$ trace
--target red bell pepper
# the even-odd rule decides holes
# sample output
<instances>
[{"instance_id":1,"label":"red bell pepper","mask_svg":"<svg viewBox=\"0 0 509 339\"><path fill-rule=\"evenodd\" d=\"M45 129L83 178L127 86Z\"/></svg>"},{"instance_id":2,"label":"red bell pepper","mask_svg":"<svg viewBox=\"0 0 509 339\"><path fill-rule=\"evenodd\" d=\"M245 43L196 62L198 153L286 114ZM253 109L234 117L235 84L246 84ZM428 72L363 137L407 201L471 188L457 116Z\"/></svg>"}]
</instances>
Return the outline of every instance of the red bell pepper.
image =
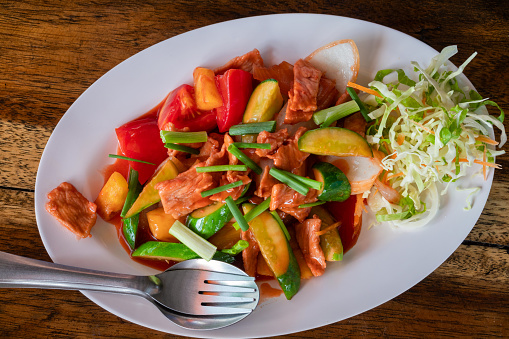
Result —
<instances>
[{"instance_id":1,"label":"red bell pepper","mask_svg":"<svg viewBox=\"0 0 509 339\"><path fill-rule=\"evenodd\" d=\"M342 222L338 229L341 240L343 245L343 249L344 253L351 249L356 243L360 234L361 224L354 226L354 218L355 208L357 201L357 195L351 195L348 199L342 202L328 202L326 206L328 211L332 214L337 221Z\"/></svg>"},{"instance_id":2,"label":"red bell pepper","mask_svg":"<svg viewBox=\"0 0 509 339\"><path fill-rule=\"evenodd\" d=\"M139 181L142 184L153 175L159 164L168 157L167 150L164 146L159 134L160 133L155 116L148 116L127 123L115 129L120 149L121 155L135 159L150 162L156 165L147 164L131 161L128 162L131 167L139 172Z\"/></svg>"},{"instance_id":3,"label":"red bell pepper","mask_svg":"<svg viewBox=\"0 0 509 339\"><path fill-rule=\"evenodd\" d=\"M206 111L202 111L197 108L195 97L194 89L191 85L184 84L169 93L158 114L158 126L160 130L176 130L199 131L210 131L216 127L216 115L214 110Z\"/></svg>"},{"instance_id":4,"label":"red bell pepper","mask_svg":"<svg viewBox=\"0 0 509 339\"><path fill-rule=\"evenodd\" d=\"M222 75L216 76L216 84L222 97L223 102L222 106L216 109L217 115L217 124L220 132L222 133L228 131L231 126L238 124L242 121L243 115L249 99L253 90L252 85L253 79L251 73L238 69L229 69Z\"/></svg>"}]
</instances>

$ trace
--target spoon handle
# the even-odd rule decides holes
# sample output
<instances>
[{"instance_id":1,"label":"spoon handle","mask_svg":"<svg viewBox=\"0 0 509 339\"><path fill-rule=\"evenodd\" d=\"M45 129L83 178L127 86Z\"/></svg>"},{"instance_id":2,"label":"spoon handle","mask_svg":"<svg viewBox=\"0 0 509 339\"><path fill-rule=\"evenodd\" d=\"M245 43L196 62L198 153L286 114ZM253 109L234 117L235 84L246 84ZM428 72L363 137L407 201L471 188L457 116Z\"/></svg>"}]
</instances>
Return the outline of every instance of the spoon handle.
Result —
<instances>
[{"instance_id":1,"label":"spoon handle","mask_svg":"<svg viewBox=\"0 0 509 339\"><path fill-rule=\"evenodd\" d=\"M27 258L10 254L4 252L0 252L0 288L33 288L52 289L75 290L85 290L118 293L136 295L148 298L147 294L157 290L157 286L147 277L105 272L98 271L68 266Z\"/></svg>"}]
</instances>

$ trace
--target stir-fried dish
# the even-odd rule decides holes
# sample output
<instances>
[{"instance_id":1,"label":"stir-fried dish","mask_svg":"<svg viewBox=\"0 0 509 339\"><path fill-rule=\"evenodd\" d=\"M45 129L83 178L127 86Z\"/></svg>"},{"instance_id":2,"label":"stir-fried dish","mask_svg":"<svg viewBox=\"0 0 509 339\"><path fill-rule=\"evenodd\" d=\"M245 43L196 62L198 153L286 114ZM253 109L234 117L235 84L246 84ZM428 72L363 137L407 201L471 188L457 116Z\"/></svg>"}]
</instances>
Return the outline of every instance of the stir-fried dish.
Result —
<instances>
[{"instance_id":1,"label":"stir-fried dish","mask_svg":"<svg viewBox=\"0 0 509 339\"><path fill-rule=\"evenodd\" d=\"M267 66L256 49L214 69L198 67L193 72L193 84L183 84L175 89L153 110L115 130L118 141L117 161L105 171L105 183L94 203L90 202L69 183L63 183L48 194L47 210L79 237L89 237L97 215L117 226L120 241L133 259L163 269L175 262L196 258L221 260L240 265L250 276L275 278L288 300L298 292L300 280L323 275L329 262L343 260L343 255L354 246L361 231L362 214L367 204L381 222L391 222L398 226L423 226L434 217L439 207L439 185L444 195L450 184L465 175L468 167L478 166L485 179L488 168L499 168L494 157L504 152L493 149L499 143L490 137L491 126L502 129L500 147L506 142L502 111L497 119L483 111L483 105L497 105L459 83L457 78L473 56L456 71L448 71L445 64L456 51L455 47L445 48L426 69L414 63L418 79L413 80L401 70L382 70L366 88L356 83L359 66L357 47L351 39L332 42L293 64L286 62ZM397 79L384 83L391 73L397 74Z\"/></svg>"}]
</instances>

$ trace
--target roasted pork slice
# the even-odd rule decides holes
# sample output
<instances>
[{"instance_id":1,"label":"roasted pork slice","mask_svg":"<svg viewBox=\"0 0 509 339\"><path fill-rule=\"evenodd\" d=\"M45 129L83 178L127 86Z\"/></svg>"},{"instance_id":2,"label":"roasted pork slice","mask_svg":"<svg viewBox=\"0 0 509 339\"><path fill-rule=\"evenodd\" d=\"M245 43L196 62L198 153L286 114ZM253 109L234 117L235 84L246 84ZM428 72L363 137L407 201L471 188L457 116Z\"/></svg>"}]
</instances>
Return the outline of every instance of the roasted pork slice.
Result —
<instances>
[{"instance_id":1,"label":"roasted pork slice","mask_svg":"<svg viewBox=\"0 0 509 339\"><path fill-rule=\"evenodd\" d=\"M265 198L269 197L271 195L272 189L273 186L279 183L279 181L274 178L269 174L270 166L265 166L263 169L263 173L262 173L260 181L254 194L260 197Z\"/></svg>"},{"instance_id":2,"label":"roasted pork slice","mask_svg":"<svg viewBox=\"0 0 509 339\"><path fill-rule=\"evenodd\" d=\"M260 249L258 244L251 229L249 229L246 231L241 233L241 238L249 243L248 247L242 251L242 255L244 270L249 276L255 277L256 275L257 264L258 258L258 254L260 253Z\"/></svg>"},{"instance_id":3,"label":"roasted pork slice","mask_svg":"<svg viewBox=\"0 0 509 339\"><path fill-rule=\"evenodd\" d=\"M316 111L331 107L331 106L335 105L339 97L339 92L336 88L335 81L323 76L320 78L319 89L317 95L317 107Z\"/></svg>"},{"instance_id":4,"label":"roasted pork slice","mask_svg":"<svg viewBox=\"0 0 509 339\"><path fill-rule=\"evenodd\" d=\"M209 198L214 201L224 201L229 196L231 196L233 200L239 199L245 189L245 185L249 184L251 182L251 178L249 176L249 171L228 171L222 175L220 182L220 186L240 181L244 182L241 186L235 187L219 193L216 193Z\"/></svg>"},{"instance_id":5,"label":"roasted pork slice","mask_svg":"<svg viewBox=\"0 0 509 339\"><path fill-rule=\"evenodd\" d=\"M268 154L273 154L279 147L283 145L284 141L288 138L288 133L287 129L281 129L281 130L271 133L267 131L260 132L257 138L257 143L266 143L270 144L271 148L267 150L265 149L257 149L256 154L262 158Z\"/></svg>"},{"instance_id":6,"label":"roasted pork slice","mask_svg":"<svg viewBox=\"0 0 509 339\"><path fill-rule=\"evenodd\" d=\"M365 119L360 112L358 112L349 116L344 119L344 128L348 129L357 133L364 137L365 137L365 134L367 123Z\"/></svg>"},{"instance_id":7,"label":"roasted pork slice","mask_svg":"<svg viewBox=\"0 0 509 339\"><path fill-rule=\"evenodd\" d=\"M274 210L278 209L286 213L291 215L301 222L303 222L309 214L312 208L299 208L300 205L315 202L317 201L318 191L311 188L306 196L302 195L284 184L277 184L272 187L271 196L270 210Z\"/></svg>"},{"instance_id":8,"label":"roasted pork slice","mask_svg":"<svg viewBox=\"0 0 509 339\"><path fill-rule=\"evenodd\" d=\"M199 163L185 172L179 174L176 178L158 183L155 187L158 190L165 213L170 214L176 219L188 214L196 209L209 205L211 201L208 197L204 198L201 196L201 192L214 188L217 184L212 175L208 173L197 173L195 168L199 166L205 165L205 163Z\"/></svg>"},{"instance_id":9,"label":"roasted pork slice","mask_svg":"<svg viewBox=\"0 0 509 339\"><path fill-rule=\"evenodd\" d=\"M281 146L277 150L274 154L267 154L266 157L273 160L276 167L284 170L289 171L295 174L302 175L305 169L305 161L308 157L310 153L303 152L299 150L298 143L299 138L306 132L306 128L301 127L295 134L292 138L287 138Z\"/></svg>"},{"instance_id":10,"label":"roasted pork slice","mask_svg":"<svg viewBox=\"0 0 509 339\"><path fill-rule=\"evenodd\" d=\"M294 80L292 88L288 94L289 97L287 109L285 117L285 123L290 124L294 124L300 122L311 120L313 114L317 109L317 97L319 89L320 79L322 75L322 72L314 67L307 61L300 59L294 64Z\"/></svg>"},{"instance_id":11,"label":"roasted pork slice","mask_svg":"<svg viewBox=\"0 0 509 339\"><path fill-rule=\"evenodd\" d=\"M326 266L325 257L322 249L320 245L320 236L316 233L320 231L321 225L321 221L315 214L312 219L308 219L301 223L295 226L297 241L307 264L314 276L320 276L324 273Z\"/></svg>"},{"instance_id":12,"label":"roasted pork slice","mask_svg":"<svg viewBox=\"0 0 509 339\"><path fill-rule=\"evenodd\" d=\"M278 81L279 88L282 95L285 101L288 99L288 93L291 89L293 85L294 78L293 65L285 61L284 61L277 65L274 65L268 68L260 66L254 65L253 70L253 76L255 80L263 81L269 79L274 79Z\"/></svg>"},{"instance_id":13,"label":"roasted pork slice","mask_svg":"<svg viewBox=\"0 0 509 339\"><path fill-rule=\"evenodd\" d=\"M241 56L237 56L229 61L224 65L213 70L216 75L221 75L229 69L241 69L248 72L253 73L253 67L258 66L263 67L263 60L258 50L255 49Z\"/></svg>"},{"instance_id":14,"label":"roasted pork slice","mask_svg":"<svg viewBox=\"0 0 509 339\"><path fill-rule=\"evenodd\" d=\"M52 215L64 226L79 237L82 238L90 237L91 228L95 225L97 217L97 205L84 197L71 183L63 182L57 187L50 192L49 192L47 196L49 200L45 206L47 211Z\"/></svg>"}]
</instances>

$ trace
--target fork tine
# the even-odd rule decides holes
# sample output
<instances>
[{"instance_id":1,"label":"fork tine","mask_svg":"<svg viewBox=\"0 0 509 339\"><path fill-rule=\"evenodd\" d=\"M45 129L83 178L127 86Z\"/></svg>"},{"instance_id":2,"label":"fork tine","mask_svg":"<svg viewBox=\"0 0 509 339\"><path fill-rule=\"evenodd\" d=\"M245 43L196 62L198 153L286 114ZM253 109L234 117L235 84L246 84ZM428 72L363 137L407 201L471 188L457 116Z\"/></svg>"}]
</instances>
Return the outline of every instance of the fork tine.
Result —
<instances>
[{"instance_id":1,"label":"fork tine","mask_svg":"<svg viewBox=\"0 0 509 339\"><path fill-rule=\"evenodd\" d=\"M247 314L252 312L252 308L246 307L239 307L240 305L231 304L227 304L228 306L224 304L218 303L220 304L210 304L202 305L202 313L208 315L226 315L243 314Z\"/></svg>"},{"instance_id":2,"label":"fork tine","mask_svg":"<svg viewBox=\"0 0 509 339\"><path fill-rule=\"evenodd\" d=\"M222 295L201 295L199 299L202 305L212 303L248 303L256 301L256 299L251 295L237 295L233 294L229 295L229 294L225 295L221 294Z\"/></svg>"},{"instance_id":3,"label":"fork tine","mask_svg":"<svg viewBox=\"0 0 509 339\"><path fill-rule=\"evenodd\" d=\"M207 271L206 274L207 277L207 281L237 281L254 282L255 278L253 277L247 276L228 273L215 272L211 271Z\"/></svg>"},{"instance_id":4,"label":"fork tine","mask_svg":"<svg viewBox=\"0 0 509 339\"><path fill-rule=\"evenodd\" d=\"M200 287L200 292L214 292L218 293L225 292L232 292L230 293L238 292L243 293L256 292L257 289L252 286L227 285L213 284L206 283Z\"/></svg>"}]
</instances>

